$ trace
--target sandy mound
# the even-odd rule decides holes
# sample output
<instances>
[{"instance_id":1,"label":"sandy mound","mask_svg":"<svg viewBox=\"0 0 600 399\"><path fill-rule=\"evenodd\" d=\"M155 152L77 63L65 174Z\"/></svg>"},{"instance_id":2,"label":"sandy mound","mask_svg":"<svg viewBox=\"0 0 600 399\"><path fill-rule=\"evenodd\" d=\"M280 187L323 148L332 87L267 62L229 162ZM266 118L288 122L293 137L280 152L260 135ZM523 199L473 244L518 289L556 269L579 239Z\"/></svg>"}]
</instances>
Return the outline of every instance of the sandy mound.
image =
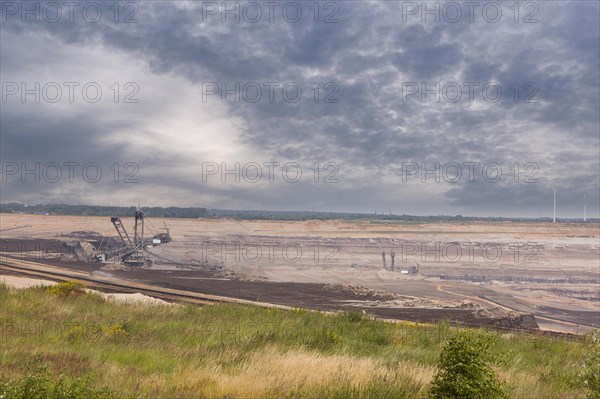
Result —
<instances>
[{"instance_id":1,"label":"sandy mound","mask_svg":"<svg viewBox=\"0 0 600 399\"><path fill-rule=\"evenodd\" d=\"M481 307L473 302L466 300L448 301L444 301L431 298L403 297L390 300L360 301L351 301L352 306L388 308L413 308L436 309L456 309L477 310Z\"/></svg>"},{"instance_id":2,"label":"sandy mound","mask_svg":"<svg viewBox=\"0 0 600 399\"><path fill-rule=\"evenodd\" d=\"M56 284L56 282L47 280L30 278L23 277L9 276L0 276L0 282L4 283L12 288L19 289L24 289L37 286L50 286Z\"/></svg>"},{"instance_id":3,"label":"sandy mound","mask_svg":"<svg viewBox=\"0 0 600 399\"><path fill-rule=\"evenodd\" d=\"M105 271L120 270L128 271L132 269L131 268L120 262L116 263L107 263L99 269Z\"/></svg>"},{"instance_id":4,"label":"sandy mound","mask_svg":"<svg viewBox=\"0 0 600 399\"><path fill-rule=\"evenodd\" d=\"M254 282L255 281L264 281L269 280L265 277L259 276L246 274L244 273L236 272L232 270L226 270L216 274L216 277L223 278L240 281Z\"/></svg>"},{"instance_id":5,"label":"sandy mound","mask_svg":"<svg viewBox=\"0 0 600 399\"><path fill-rule=\"evenodd\" d=\"M131 294L127 293L105 293L94 290L88 289L85 291L96 293L102 296L106 300L122 303L138 303L156 305L173 305L172 303L156 298L144 295L140 293L135 293ZM50 286L56 284L56 282L47 280L13 276L8 276L2 275L0 278L0 282L5 284L12 288L19 289L25 289L38 286Z\"/></svg>"},{"instance_id":6,"label":"sandy mound","mask_svg":"<svg viewBox=\"0 0 600 399\"><path fill-rule=\"evenodd\" d=\"M129 294L121 293L106 293L98 292L103 298L107 300L121 303L136 304L165 305L174 305L171 303L163 300L138 293Z\"/></svg>"},{"instance_id":7,"label":"sandy mound","mask_svg":"<svg viewBox=\"0 0 600 399\"><path fill-rule=\"evenodd\" d=\"M356 284L344 283L339 284L328 284L323 287L324 289L329 291L343 293L347 293L352 294L359 297L372 298L383 300L390 300L398 298L398 296L394 294L387 291L382 290L370 289Z\"/></svg>"},{"instance_id":8,"label":"sandy mound","mask_svg":"<svg viewBox=\"0 0 600 399\"><path fill-rule=\"evenodd\" d=\"M365 298L365 300L347 301L354 306L361 306L387 308L418 308L441 309L447 308L458 309L479 310L481 307L474 302L467 300L460 300L446 301L432 298L397 295L383 290L370 289L356 284L342 283L344 284L329 284L324 286L324 289L329 291L346 293Z\"/></svg>"}]
</instances>

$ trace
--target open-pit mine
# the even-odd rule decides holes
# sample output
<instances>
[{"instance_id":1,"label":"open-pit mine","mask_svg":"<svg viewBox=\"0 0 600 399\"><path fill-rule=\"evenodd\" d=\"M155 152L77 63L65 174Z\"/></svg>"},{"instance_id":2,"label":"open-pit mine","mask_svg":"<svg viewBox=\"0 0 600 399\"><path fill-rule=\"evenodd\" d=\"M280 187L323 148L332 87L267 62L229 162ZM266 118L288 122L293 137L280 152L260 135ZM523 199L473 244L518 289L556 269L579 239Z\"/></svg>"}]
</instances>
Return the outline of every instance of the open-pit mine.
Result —
<instances>
[{"instance_id":1,"label":"open-pit mine","mask_svg":"<svg viewBox=\"0 0 600 399\"><path fill-rule=\"evenodd\" d=\"M48 266L44 277L58 279L78 278L90 283L116 281L122 286L154 287L180 293L194 293L210 299L223 298L267 305L306 308L325 311L357 309L384 319L430 322L446 320L456 323L502 329L528 329L580 334L600 326L600 232L598 223L486 222L443 222L413 223L375 220L277 221L218 219L162 219L142 216L119 218L67 216L13 214L0 214L0 274L36 274L33 265Z\"/></svg>"}]
</instances>

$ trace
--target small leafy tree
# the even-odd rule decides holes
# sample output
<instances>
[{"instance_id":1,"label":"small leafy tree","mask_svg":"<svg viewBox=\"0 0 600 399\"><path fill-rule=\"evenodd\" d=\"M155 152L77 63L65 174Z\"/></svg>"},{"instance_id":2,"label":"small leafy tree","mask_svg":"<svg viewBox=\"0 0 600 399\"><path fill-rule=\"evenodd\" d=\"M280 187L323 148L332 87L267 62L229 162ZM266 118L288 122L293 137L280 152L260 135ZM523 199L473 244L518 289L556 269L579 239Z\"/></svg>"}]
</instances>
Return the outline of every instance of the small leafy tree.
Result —
<instances>
[{"instance_id":1,"label":"small leafy tree","mask_svg":"<svg viewBox=\"0 0 600 399\"><path fill-rule=\"evenodd\" d=\"M507 397L501 389L501 385L494 372L487 363L490 358L488 351L489 345L480 337L469 336L464 333L454 338L450 339L442 351L438 364L438 371L434 378L429 391L429 396L433 399L503 399Z\"/></svg>"}]
</instances>

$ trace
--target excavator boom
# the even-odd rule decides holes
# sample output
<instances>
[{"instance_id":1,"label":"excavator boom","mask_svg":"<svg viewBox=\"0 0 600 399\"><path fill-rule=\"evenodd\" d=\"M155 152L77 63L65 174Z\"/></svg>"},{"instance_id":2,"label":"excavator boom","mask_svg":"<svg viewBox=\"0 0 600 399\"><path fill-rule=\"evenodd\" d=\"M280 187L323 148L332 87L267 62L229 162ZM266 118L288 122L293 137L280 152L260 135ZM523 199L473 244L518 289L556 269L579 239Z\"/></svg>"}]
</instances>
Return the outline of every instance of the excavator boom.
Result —
<instances>
[{"instance_id":1,"label":"excavator boom","mask_svg":"<svg viewBox=\"0 0 600 399\"><path fill-rule=\"evenodd\" d=\"M115 227L121 239L129 248L133 248L134 247L133 243L130 238L122 223L120 218L116 217L111 217L111 221Z\"/></svg>"}]
</instances>

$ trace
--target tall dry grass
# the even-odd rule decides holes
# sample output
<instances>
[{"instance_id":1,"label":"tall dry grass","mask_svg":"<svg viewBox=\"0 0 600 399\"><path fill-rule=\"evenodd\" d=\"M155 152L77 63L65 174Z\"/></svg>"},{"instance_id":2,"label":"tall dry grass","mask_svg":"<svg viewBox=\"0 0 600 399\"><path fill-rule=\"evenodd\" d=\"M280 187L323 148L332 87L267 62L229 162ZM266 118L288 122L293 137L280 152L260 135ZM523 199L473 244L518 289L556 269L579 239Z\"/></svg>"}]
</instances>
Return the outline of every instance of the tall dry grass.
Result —
<instances>
[{"instance_id":1,"label":"tall dry grass","mask_svg":"<svg viewBox=\"0 0 600 399\"><path fill-rule=\"evenodd\" d=\"M590 343L556 340L519 334L510 336L478 330L462 330L445 323L435 325L395 324L372 320L356 313L330 315L299 310L289 311L227 304L204 307L121 304L106 301L98 295L77 292L67 295L54 295L41 288L16 291L0 285L0 374L4 381L25 376L32 364L44 364L67 379L90 378L95 387L106 387L123 395L130 394L155 398L422 398L435 372L439 353L446 341L460 331L484 335L493 342L491 350L500 359L495 367L511 398L550 399L581 397L583 392L577 380L582 358Z\"/></svg>"}]
</instances>

